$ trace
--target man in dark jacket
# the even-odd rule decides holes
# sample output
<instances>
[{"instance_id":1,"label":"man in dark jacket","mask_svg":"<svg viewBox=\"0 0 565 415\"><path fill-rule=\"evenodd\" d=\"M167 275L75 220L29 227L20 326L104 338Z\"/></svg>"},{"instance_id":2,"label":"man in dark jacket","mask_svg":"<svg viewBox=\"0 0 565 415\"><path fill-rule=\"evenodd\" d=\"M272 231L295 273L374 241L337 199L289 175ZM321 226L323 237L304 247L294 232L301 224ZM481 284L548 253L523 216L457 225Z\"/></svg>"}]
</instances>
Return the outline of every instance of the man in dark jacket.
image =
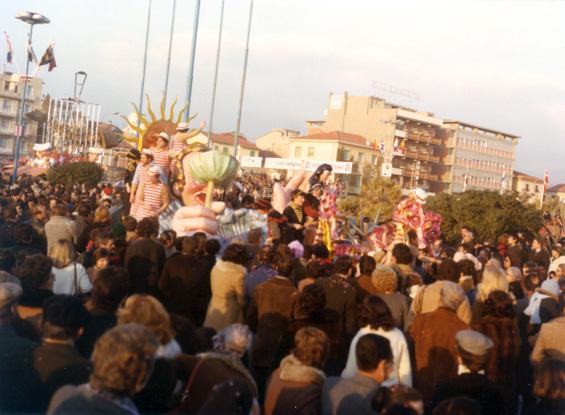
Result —
<instances>
[{"instance_id":1,"label":"man in dark jacket","mask_svg":"<svg viewBox=\"0 0 565 415\"><path fill-rule=\"evenodd\" d=\"M323 288L326 300L326 308L330 313L333 321L338 321L342 335L347 343L356 333L358 328L357 321L357 311L356 300L357 294L355 289L348 281L353 266L350 256L339 256L335 262L334 267L336 273L330 277L317 279L316 283ZM329 375L338 375L344 367L346 357L344 354L340 367L332 368L328 367L327 371Z\"/></svg>"},{"instance_id":2,"label":"man in dark jacket","mask_svg":"<svg viewBox=\"0 0 565 415\"><path fill-rule=\"evenodd\" d=\"M87 382L90 374L90 363L78 353L74 345L75 340L80 336L83 327L88 318L88 314L80 298L63 295L55 295L47 300L44 304L44 310L42 322L42 344L34 350L34 367L38 372L45 387L46 396L51 397L57 389L67 384L78 385Z\"/></svg>"},{"instance_id":3,"label":"man in dark jacket","mask_svg":"<svg viewBox=\"0 0 565 415\"><path fill-rule=\"evenodd\" d=\"M158 228L154 218L144 218L137 224L137 232L140 238L132 242L125 252L125 266L129 273L130 279L130 287L131 293L156 293L158 282L165 262L166 256L164 247L158 242L153 239L158 234Z\"/></svg>"},{"instance_id":4,"label":"man in dark jacket","mask_svg":"<svg viewBox=\"0 0 565 415\"><path fill-rule=\"evenodd\" d=\"M438 384L432 402L432 408L444 400L464 395L476 400L481 406L483 415L496 415L505 413L502 394L499 387L487 379L484 370L488 361L489 354L494 345L491 339L478 332L469 329L459 331L456 335L456 347L460 363L457 377Z\"/></svg>"},{"instance_id":5,"label":"man in dark jacket","mask_svg":"<svg viewBox=\"0 0 565 415\"><path fill-rule=\"evenodd\" d=\"M303 206L305 199L305 193L299 190L295 190L291 196L291 201L283 212L283 216L286 218L286 222L284 239L287 244L293 241L297 240L302 243L304 239L304 224L306 223L307 217L304 212Z\"/></svg>"},{"instance_id":6,"label":"man in dark jacket","mask_svg":"<svg viewBox=\"0 0 565 415\"><path fill-rule=\"evenodd\" d=\"M43 398L41 384L39 377L33 366L33 348L37 345L29 340L17 335L13 325L14 315L13 310L22 294L22 289L18 284L10 282L2 282L0 286L0 413L15 413L19 412L38 413L45 409L45 399Z\"/></svg>"}]
</instances>

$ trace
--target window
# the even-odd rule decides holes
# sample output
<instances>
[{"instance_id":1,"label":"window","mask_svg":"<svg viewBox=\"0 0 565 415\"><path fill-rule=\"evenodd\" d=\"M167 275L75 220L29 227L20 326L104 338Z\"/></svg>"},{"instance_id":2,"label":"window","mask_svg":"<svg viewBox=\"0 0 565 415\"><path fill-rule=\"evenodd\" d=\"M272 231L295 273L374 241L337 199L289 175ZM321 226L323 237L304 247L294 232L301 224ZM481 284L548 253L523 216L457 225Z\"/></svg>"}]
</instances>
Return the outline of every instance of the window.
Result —
<instances>
[{"instance_id":1,"label":"window","mask_svg":"<svg viewBox=\"0 0 565 415\"><path fill-rule=\"evenodd\" d=\"M26 92L26 98L31 98L33 95L33 87L29 86L28 85Z\"/></svg>"},{"instance_id":2,"label":"window","mask_svg":"<svg viewBox=\"0 0 565 415\"><path fill-rule=\"evenodd\" d=\"M363 162L364 160L364 153L359 152L361 153L358 154L358 162Z\"/></svg>"},{"instance_id":3,"label":"window","mask_svg":"<svg viewBox=\"0 0 565 415\"><path fill-rule=\"evenodd\" d=\"M535 185L535 193L539 193L539 186L537 185Z\"/></svg>"},{"instance_id":4,"label":"window","mask_svg":"<svg viewBox=\"0 0 565 415\"><path fill-rule=\"evenodd\" d=\"M251 150L250 152L250 156L253 157L255 157L255 150Z\"/></svg>"},{"instance_id":5,"label":"window","mask_svg":"<svg viewBox=\"0 0 565 415\"><path fill-rule=\"evenodd\" d=\"M296 146L298 147L295 147L294 157L296 158L300 158L301 156L301 150L302 150L300 146Z\"/></svg>"},{"instance_id":6,"label":"window","mask_svg":"<svg viewBox=\"0 0 565 415\"><path fill-rule=\"evenodd\" d=\"M3 111L7 112L11 112L11 103L10 101L5 99L3 102Z\"/></svg>"},{"instance_id":7,"label":"window","mask_svg":"<svg viewBox=\"0 0 565 415\"><path fill-rule=\"evenodd\" d=\"M377 157L376 155L372 155L371 160L371 164L376 165L377 163Z\"/></svg>"},{"instance_id":8,"label":"window","mask_svg":"<svg viewBox=\"0 0 565 415\"><path fill-rule=\"evenodd\" d=\"M5 151L9 149L9 140L5 139L0 139L0 150L4 150Z\"/></svg>"},{"instance_id":9,"label":"window","mask_svg":"<svg viewBox=\"0 0 565 415\"><path fill-rule=\"evenodd\" d=\"M0 122L0 128L4 130L9 130L10 126L10 121L7 119L1 119Z\"/></svg>"},{"instance_id":10,"label":"window","mask_svg":"<svg viewBox=\"0 0 565 415\"><path fill-rule=\"evenodd\" d=\"M225 155L226 154L228 153L228 148L225 146L223 146L222 151Z\"/></svg>"},{"instance_id":11,"label":"window","mask_svg":"<svg viewBox=\"0 0 565 415\"><path fill-rule=\"evenodd\" d=\"M530 190L529 184L525 184L524 189L526 192L529 192Z\"/></svg>"},{"instance_id":12,"label":"window","mask_svg":"<svg viewBox=\"0 0 565 415\"><path fill-rule=\"evenodd\" d=\"M308 147L307 152L307 157L314 157L315 153L315 147Z\"/></svg>"},{"instance_id":13,"label":"window","mask_svg":"<svg viewBox=\"0 0 565 415\"><path fill-rule=\"evenodd\" d=\"M345 149L343 151L343 160L345 161L349 161L350 157L350 153L349 150Z\"/></svg>"},{"instance_id":14,"label":"window","mask_svg":"<svg viewBox=\"0 0 565 415\"><path fill-rule=\"evenodd\" d=\"M214 145L214 150L218 151L219 150L219 146L218 145Z\"/></svg>"}]
</instances>

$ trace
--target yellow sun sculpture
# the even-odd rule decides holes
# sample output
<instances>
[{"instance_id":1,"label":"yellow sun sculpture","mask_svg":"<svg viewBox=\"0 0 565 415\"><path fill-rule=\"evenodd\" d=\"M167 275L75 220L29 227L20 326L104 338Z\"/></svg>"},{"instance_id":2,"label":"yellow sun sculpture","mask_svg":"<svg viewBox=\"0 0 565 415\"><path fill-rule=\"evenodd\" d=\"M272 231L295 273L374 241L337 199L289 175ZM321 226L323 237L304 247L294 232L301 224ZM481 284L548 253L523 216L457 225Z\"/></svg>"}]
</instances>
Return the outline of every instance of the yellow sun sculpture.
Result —
<instances>
[{"instance_id":1,"label":"yellow sun sculpture","mask_svg":"<svg viewBox=\"0 0 565 415\"><path fill-rule=\"evenodd\" d=\"M163 95L160 104L160 118L158 119L151 106L150 98L146 94L147 112L149 115L149 120L145 115L140 112L138 107L132 102L140 126L133 123L126 117L122 116L130 128L137 135L132 135L124 134L124 139L128 142L137 145L137 149L140 151L145 148L151 148L156 146L159 133L166 132L171 138L175 135L186 144L186 148L177 154L170 154L174 159L174 168L171 175L169 184L173 195L180 199L185 183L185 178L182 166L182 159L189 153L193 151L204 151L207 147L200 143L191 143L190 139L198 135L202 130L202 128L190 129L187 132L177 133L176 128L181 121L184 113L187 109L187 107L182 108L176 116L174 111L178 98L173 101L168 111L168 118ZM196 114L188 118L187 122L189 123L198 115Z\"/></svg>"},{"instance_id":2,"label":"yellow sun sculpture","mask_svg":"<svg viewBox=\"0 0 565 415\"><path fill-rule=\"evenodd\" d=\"M160 118L157 118L152 108L150 98L146 94L147 111L149 118L140 112L138 107L132 102L139 124L139 126L133 123L125 116L121 116L127 123L131 130L138 135L129 135L125 134L125 140L131 143L138 145L138 150L154 147L159 133L165 132L172 137L176 132L177 125L181 122L183 115L187 109L187 107L182 108L179 113L175 116L175 108L178 98L173 101L168 111L169 114L167 118L164 97L163 95L160 104ZM186 134L188 139L200 133L202 129L192 129ZM196 113L193 117L189 117L188 122L192 121L197 115Z\"/></svg>"}]
</instances>

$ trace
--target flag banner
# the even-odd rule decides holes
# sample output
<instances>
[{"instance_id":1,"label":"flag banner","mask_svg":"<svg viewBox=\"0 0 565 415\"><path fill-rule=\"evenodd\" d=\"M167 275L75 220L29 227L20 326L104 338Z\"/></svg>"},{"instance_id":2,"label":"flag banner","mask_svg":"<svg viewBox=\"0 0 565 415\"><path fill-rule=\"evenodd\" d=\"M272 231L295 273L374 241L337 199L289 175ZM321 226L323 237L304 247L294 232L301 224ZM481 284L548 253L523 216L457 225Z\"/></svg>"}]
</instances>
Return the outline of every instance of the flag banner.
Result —
<instances>
[{"instance_id":1,"label":"flag banner","mask_svg":"<svg viewBox=\"0 0 565 415\"><path fill-rule=\"evenodd\" d=\"M51 71L57 66L54 54L54 45L50 44L40 60L39 66L45 65L48 64L48 69L49 73Z\"/></svg>"},{"instance_id":2,"label":"flag banner","mask_svg":"<svg viewBox=\"0 0 565 415\"><path fill-rule=\"evenodd\" d=\"M544 172L543 192L544 194L547 190L547 189L549 182L549 174L547 169L545 169Z\"/></svg>"},{"instance_id":3,"label":"flag banner","mask_svg":"<svg viewBox=\"0 0 565 415\"><path fill-rule=\"evenodd\" d=\"M30 62L37 63L37 58L35 54L31 43L29 43L28 46L28 52L27 50L28 57L28 61Z\"/></svg>"},{"instance_id":4,"label":"flag banner","mask_svg":"<svg viewBox=\"0 0 565 415\"><path fill-rule=\"evenodd\" d=\"M12 64L13 62L14 54L12 44L8 35L5 31L4 31L7 47L7 57L6 59L8 64Z\"/></svg>"}]
</instances>

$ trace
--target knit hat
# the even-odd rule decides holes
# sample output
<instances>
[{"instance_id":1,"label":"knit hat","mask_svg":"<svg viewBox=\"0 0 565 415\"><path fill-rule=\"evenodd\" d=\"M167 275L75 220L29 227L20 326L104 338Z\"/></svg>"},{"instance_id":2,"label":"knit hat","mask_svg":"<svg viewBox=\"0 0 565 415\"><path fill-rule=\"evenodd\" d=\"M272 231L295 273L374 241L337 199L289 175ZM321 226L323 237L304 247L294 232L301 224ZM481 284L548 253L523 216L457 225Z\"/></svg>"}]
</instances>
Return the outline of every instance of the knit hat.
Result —
<instances>
[{"instance_id":1,"label":"knit hat","mask_svg":"<svg viewBox=\"0 0 565 415\"><path fill-rule=\"evenodd\" d=\"M494 347L494 344L490 338L486 336L479 332L472 330L468 329L457 332L456 336L456 341L458 346L463 350L475 356L483 356L487 354L490 349Z\"/></svg>"},{"instance_id":2,"label":"knit hat","mask_svg":"<svg viewBox=\"0 0 565 415\"><path fill-rule=\"evenodd\" d=\"M18 301L22 294L22 289L20 285L15 283L9 282L0 283L0 310L2 310L11 307L14 303Z\"/></svg>"}]
</instances>

